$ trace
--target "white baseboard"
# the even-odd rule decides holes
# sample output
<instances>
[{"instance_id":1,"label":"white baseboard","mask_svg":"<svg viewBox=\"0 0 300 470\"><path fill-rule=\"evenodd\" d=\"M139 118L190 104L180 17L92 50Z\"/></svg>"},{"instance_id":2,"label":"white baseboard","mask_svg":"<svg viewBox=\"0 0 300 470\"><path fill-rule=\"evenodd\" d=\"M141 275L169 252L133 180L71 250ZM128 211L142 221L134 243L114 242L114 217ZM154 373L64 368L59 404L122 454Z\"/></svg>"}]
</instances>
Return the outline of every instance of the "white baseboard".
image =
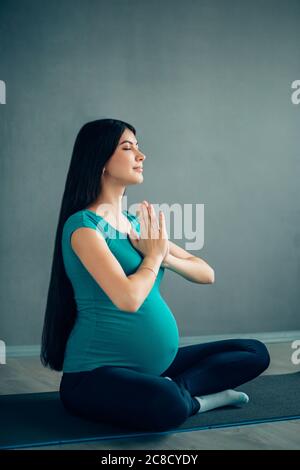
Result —
<instances>
[{"instance_id":1,"label":"white baseboard","mask_svg":"<svg viewBox=\"0 0 300 470\"><path fill-rule=\"evenodd\" d=\"M35 356L39 356L40 354L40 345L32 345L12 346L8 346L7 344L6 349L6 357L20 357Z\"/></svg>"},{"instance_id":2,"label":"white baseboard","mask_svg":"<svg viewBox=\"0 0 300 470\"><path fill-rule=\"evenodd\" d=\"M270 343L291 342L295 340L300 340L300 330L290 330L292 331L267 332L240 334L237 333L233 334L221 334L193 336L180 337L180 346L190 345L200 343L215 341L233 338L251 338L260 340L265 343ZM6 345L6 357L15 357L40 356L40 345L30 345L12 346Z\"/></svg>"},{"instance_id":3,"label":"white baseboard","mask_svg":"<svg viewBox=\"0 0 300 470\"><path fill-rule=\"evenodd\" d=\"M242 338L257 339L265 343L272 343L291 342L295 340L300 340L300 330L293 330L289 331L268 332L246 333L222 334L195 336L188 336L180 338L180 346L184 346L190 344L202 343L206 342L215 341L226 339Z\"/></svg>"}]
</instances>

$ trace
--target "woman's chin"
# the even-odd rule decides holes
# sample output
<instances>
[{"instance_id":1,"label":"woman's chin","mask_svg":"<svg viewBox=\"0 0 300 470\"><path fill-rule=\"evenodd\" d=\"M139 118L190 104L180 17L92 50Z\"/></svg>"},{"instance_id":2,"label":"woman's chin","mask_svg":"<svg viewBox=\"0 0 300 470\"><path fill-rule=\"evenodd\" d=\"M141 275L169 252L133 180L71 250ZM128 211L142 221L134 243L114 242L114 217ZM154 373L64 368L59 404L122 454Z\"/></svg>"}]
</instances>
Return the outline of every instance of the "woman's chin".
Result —
<instances>
[{"instance_id":1,"label":"woman's chin","mask_svg":"<svg viewBox=\"0 0 300 470\"><path fill-rule=\"evenodd\" d=\"M141 182L143 182L143 174L141 173L136 172L135 181L137 184Z\"/></svg>"},{"instance_id":2,"label":"woman's chin","mask_svg":"<svg viewBox=\"0 0 300 470\"><path fill-rule=\"evenodd\" d=\"M133 178L127 181L126 185L134 185L143 183L143 177L136 177L134 178Z\"/></svg>"}]
</instances>

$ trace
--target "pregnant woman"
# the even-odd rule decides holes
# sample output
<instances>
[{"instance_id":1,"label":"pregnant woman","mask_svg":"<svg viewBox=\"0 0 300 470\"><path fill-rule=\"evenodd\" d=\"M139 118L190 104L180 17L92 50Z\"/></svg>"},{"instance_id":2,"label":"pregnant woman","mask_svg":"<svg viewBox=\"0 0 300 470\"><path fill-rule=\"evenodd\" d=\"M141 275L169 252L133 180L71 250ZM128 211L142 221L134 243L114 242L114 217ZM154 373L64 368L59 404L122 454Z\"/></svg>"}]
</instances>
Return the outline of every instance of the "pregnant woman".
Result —
<instances>
[{"instance_id":1,"label":"pregnant woman","mask_svg":"<svg viewBox=\"0 0 300 470\"><path fill-rule=\"evenodd\" d=\"M214 282L214 271L205 261L192 255L168 239L163 212L156 215L153 206L146 201L140 204L136 215L122 208L122 199L128 185L138 184L143 181L143 163L146 157L139 148L134 127L125 122L112 119L102 119L86 123L80 130L75 142L65 187L58 223L42 338L41 360L44 366L63 372L60 387L60 398L67 412L81 417L137 430L159 431L178 426L190 416L223 406L247 404L249 397L244 393L233 389L255 378L269 366L270 359L266 345L255 339L230 339L193 345L179 348L179 337L176 320L160 292L160 285L166 268L172 270L191 282L206 284Z\"/></svg>"}]
</instances>

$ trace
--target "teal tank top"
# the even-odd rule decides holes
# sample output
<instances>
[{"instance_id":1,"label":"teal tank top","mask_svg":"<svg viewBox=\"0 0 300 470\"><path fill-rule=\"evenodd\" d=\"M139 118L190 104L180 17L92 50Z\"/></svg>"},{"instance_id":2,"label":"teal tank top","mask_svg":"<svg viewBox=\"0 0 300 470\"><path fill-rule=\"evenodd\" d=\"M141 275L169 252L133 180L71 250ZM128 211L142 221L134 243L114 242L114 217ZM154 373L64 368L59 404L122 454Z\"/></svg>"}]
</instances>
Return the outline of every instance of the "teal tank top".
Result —
<instances>
[{"instance_id":1,"label":"teal tank top","mask_svg":"<svg viewBox=\"0 0 300 470\"><path fill-rule=\"evenodd\" d=\"M67 341L62 372L75 372L91 370L103 366L119 366L159 376L169 367L176 355L179 345L179 335L176 321L170 309L160 293L160 284L163 277L165 268L160 267L156 280L151 290L137 312L129 312L121 310L114 304L84 266L72 248L70 239L73 231L80 227L89 227L102 233L109 248L121 265L126 275L134 274L143 261L143 257L134 247L128 235L115 229L103 218L90 210L84 209L73 214L67 219L63 227L62 238L62 250L64 266L68 277L72 283L77 309L76 321ZM124 209L124 213L137 233L140 233L140 225L136 216Z\"/></svg>"}]
</instances>

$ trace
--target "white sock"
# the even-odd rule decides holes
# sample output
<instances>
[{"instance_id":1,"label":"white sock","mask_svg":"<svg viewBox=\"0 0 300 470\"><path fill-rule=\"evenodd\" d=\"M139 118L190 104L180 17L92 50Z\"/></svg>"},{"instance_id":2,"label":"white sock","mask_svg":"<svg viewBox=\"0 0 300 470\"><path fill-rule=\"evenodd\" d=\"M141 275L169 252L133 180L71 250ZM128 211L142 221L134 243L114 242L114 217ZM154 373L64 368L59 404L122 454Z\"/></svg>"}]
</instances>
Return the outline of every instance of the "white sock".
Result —
<instances>
[{"instance_id":1,"label":"white sock","mask_svg":"<svg viewBox=\"0 0 300 470\"><path fill-rule=\"evenodd\" d=\"M211 410L212 409L224 406L233 405L243 404L249 402L249 397L246 393L237 391L230 389L228 389L217 393L205 395L199 397L195 396L195 397L200 404L200 408L198 412L199 413Z\"/></svg>"}]
</instances>

